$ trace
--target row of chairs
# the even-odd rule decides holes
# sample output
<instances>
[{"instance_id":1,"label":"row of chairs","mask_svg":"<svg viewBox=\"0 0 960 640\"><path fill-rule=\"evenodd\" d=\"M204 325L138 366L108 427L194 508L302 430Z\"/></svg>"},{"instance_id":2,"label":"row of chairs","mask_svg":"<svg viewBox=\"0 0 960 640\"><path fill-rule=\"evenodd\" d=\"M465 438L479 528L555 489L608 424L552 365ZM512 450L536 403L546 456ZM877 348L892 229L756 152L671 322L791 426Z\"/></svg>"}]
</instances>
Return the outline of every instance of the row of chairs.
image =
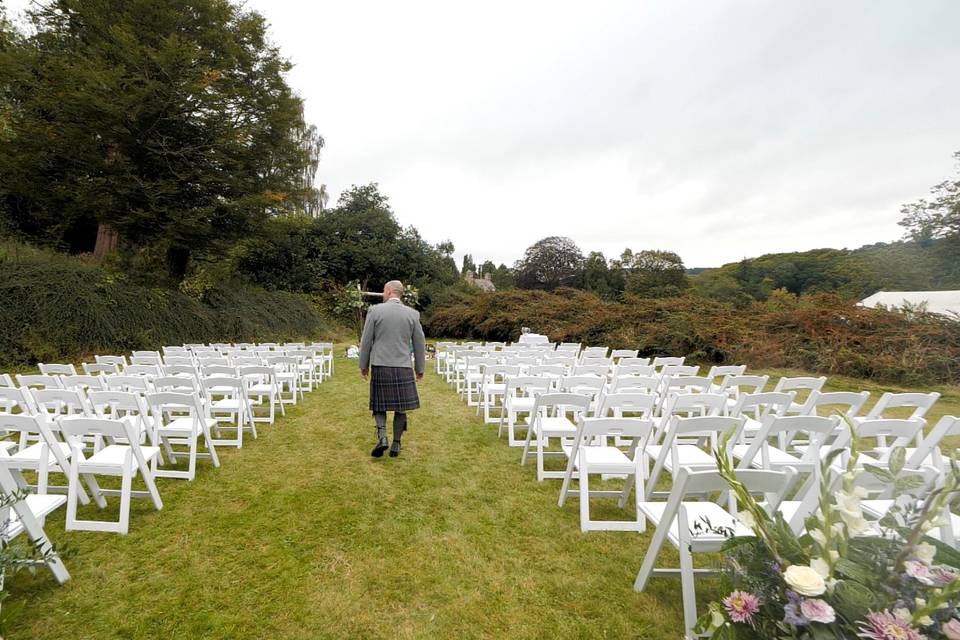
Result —
<instances>
[{"instance_id":1,"label":"row of chairs","mask_svg":"<svg viewBox=\"0 0 960 640\"><path fill-rule=\"evenodd\" d=\"M81 374L70 364L40 364L40 375L0 375L0 487L11 507L0 515L7 526L0 528L4 544L24 531L39 548L51 547L42 525L46 516L66 504L66 529L128 533L131 498L149 498L157 511L163 506L156 478L195 479L199 460L209 460L213 467L219 467L218 446L243 447L244 434L256 438L258 423L274 424L276 415L332 375L332 348L322 345L190 345L166 348L161 352L135 352L128 361L125 356L98 356L95 364L110 367ZM78 505L93 503L104 509L110 496L120 497L118 521L91 520L78 518ZM60 583L69 578L67 570L55 555L43 559ZM103 476L120 478L119 489L105 488L96 479ZM65 475L66 485L51 484L51 475ZM145 489L135 491L133 483L139 477Z\"/></svg>"},{"instance_id":2,"label":"row of chairs","mask_svg":"<svg viewBox=\"0 0 960 640\"><path fill-rule=\"evenodd\" d=\"M668 367L685 365L674 361L634 365L625 353L617 363L603 347L593 351L611 359L607 370L584 374L576 370L588 349L574 355L566 370L543 370L545 360L556 357L556 349L511 349L498 345L446 345L440 349L446 362L435 369L455 388L465 389L471 374L478 374L481 408L499 407L501 428L506 424L510 444L523 446L522 465L535 457L538 480L560 479L558 503L562 508L570 497L578 498L581 530L645 531L648 525L656 528L634 584L636 590L644 590L651 576L680 575L686 631L691 634L696 617L693 553L719 551L727 534L752 535L751 529L739 519L736 499L719 472L715 455L726 457L747 489L763 498L768 511L779 510L798 536L819 502L822 461L834 450L842 452L829 469L829 483L839 480L848 462L851 433L847 420L856 425L856 436L874 444L855 464L884 467L894 446L907 447L906 472L921 475L929 490L935 489L949 467L940 448L945 437L960 435L960 419L947 415L925 434L926 415L940 396L936 394L884 394L868 412L862 413L870 393L824 392L825 378L782 378L770 392L766 376L748 376L744 367L710 372L696 381L671 373ZM878 521L893 505L892 487L876 484L868 486L873 499L864 502L864 512ZM634 508L632 519L595 520L589 505L596 498L614 498L621 509ZM956 532L960 533L960 517L952 514L934 535L956 547ZM670 543L680 555L679 570L658 567L661 550ZM655 366L641 376L616 370L626 360L625 366ZM502 402L490 402L485 395L502 394ZM546 459L560 459L563 463L548 469ZM522 441L515 436L514 428L527 430ZM716 502L704 498L710 493L722 496ZM630 377L651 378L637 385ZM520 366L514 358L530 358Z\"/></svg>"}]
</instances>

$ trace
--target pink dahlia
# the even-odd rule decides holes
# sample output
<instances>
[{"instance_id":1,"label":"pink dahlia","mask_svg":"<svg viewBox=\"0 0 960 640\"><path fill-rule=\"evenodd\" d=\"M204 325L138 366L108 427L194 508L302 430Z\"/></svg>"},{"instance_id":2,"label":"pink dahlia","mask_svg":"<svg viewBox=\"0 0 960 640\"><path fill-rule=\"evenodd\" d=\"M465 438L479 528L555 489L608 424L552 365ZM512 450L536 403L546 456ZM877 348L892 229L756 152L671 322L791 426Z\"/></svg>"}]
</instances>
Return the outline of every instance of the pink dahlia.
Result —
<instances>
[{"instance_id":1,"label":"pink dahlia","mask_svg":"<svg viewBox=\"0 0 960 640\"><path fill-rule=\"evenodd\" d=\"M861 622L859 637L870 640L927 640L927 637L911 626L909 621L902 619L886 611L867 613L865 622Z\"/></svg>"},{"instance_id":2,"label":"pink dahlia","mask_svg":"<svg viewBox=\"0 0 960 640\"><path fill-rule=\"evenodd\" d=\"M913 560L909 560L904 563L905 571L907 575L926 585L930 586L935 585L931 568L927 565L919 561Z\"/></svg>"},{"instance_id":3,"label":"pink dahlia","mask_svg":"<svg viewBox=\"0 0 960 640\"><path fill-rule=\"evenodd\" d=\"M835 622L836 617L834 609L828 603L821 599L807 599L802 602L800 606L800 611L803 616L813 622L829 624Z\"/></svg>"},{"instance_id":4,"label":"pink dahlia","mask_svg":"<svg viewBox=\"0 0 960 640\"><path fill-rule=\"evenodd\" d=\"M758 597L752 594L739 590L735 590L727 597L722 600L724 606L732 621L742 623L746 622L752 624L752 617L759 609L760 602Z\"/></svg>"}]
</instances>

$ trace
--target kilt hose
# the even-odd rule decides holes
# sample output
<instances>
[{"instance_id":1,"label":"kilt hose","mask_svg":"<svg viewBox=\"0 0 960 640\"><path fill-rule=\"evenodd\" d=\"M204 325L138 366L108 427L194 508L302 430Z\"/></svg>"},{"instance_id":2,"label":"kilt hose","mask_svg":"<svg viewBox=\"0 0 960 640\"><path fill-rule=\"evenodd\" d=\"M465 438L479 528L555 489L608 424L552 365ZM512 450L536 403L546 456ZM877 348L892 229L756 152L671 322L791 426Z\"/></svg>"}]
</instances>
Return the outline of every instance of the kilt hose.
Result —
<instances>
[{"instance_id":1,"label":"kilt hose","mask_svg":"<svg viewBox=\"0 0 960 640\"><path fill-rule=\"evenodd\" d=\"M409 367L397 367L371 366L369 407L372 412L404 412L416 409L420 406L418 393L413 369Z\"/></svg>"}]
</instances>

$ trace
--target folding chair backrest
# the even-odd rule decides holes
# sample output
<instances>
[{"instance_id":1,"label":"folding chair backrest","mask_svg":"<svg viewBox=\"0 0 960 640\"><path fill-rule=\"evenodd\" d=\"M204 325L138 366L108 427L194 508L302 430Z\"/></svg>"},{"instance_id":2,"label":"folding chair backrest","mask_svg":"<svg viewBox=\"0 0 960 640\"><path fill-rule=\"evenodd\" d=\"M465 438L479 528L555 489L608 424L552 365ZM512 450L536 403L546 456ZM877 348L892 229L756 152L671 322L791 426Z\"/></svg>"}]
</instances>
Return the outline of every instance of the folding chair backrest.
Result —
<instances>
[{"instance_id":1,"label":"folding chair backrest","mask_svg":"<svg viewBox=\"0 0 960 640\"><path fill-rule=\"evenodd\" d=\"M193 366L193 360L188 356L166 356L164 359L164 366Z\"/></svg>"},{"instance_id":2,"label":"folding chair backrest","mask_svg":"<svg viewBox=\"0 0 960 640\"><path fill-rule=\"evenodd\" d=\"M276 370L272 367L261 365L250 365L248 366L242 366L238 367L237 372L239 376L245 378L252 377L266 382L273 380L276 376Z\"/></svg>"},{"instance_id":3,"label":"folding chair backrest","mask_svg":"<svg viewBox=\"0 0 960 640\"><path fill-rule=\"evenodd\" d=\"M914 409L909 419L923 419L928 410L934 405L941 395L935 392L927 393L894 393L886 392L869 412L867 416L868 419L890 417L889 413L890 409Z\"/></svg>"},{"instance_id":4,"label":"folding chair backrest","mask_svg":"<svg viewBox=\"0 0 960 640\"><path fill-rule=\"evenodd\" d=\"M182 377L188 377L195 380L199 380L199 375L196 369L193 365L167 365L162 368L163 377L175 376Z\"/></svg>"},{"instance_id":5,"label":"folding chair backrest","mask_svg":"<svg viewBox=\"0 0 960 640\"><path fill-rule=\"evenodd\" d=\"M163 374L160 365L156 364L131 364L124 368L123 373L124 376L136 376L157 377Z\"/></svg>"},{"instance_id":6,"label":"folding chair backrest","mask_svg":"<svg viewBox=\"0 0 960 640\"><path fill-rule=\"evenodd\" d=\"M212 365L210 366L202 366L201 371L201 376L205 377L218 376L235 377L238 375L236 366Z\"/></svg>"},{"instance_id":7,"label":"folding chair backrest","mask_svg":"<svg viewBox=\"0 0 960 640\"><path fill-rule=\"evenodd\" d=\"M614 361L618 361L625 358L636 359L638 356L638 351L630 349L615 349L611 352L610 356Z\"/></svg>"},{"instance_id":8,"label":"folding chair backrest","mask_svg":"<svg viewBox=\"0 0 960 640\"><path fill-rule=\"evenodd\" d=\"M85 362L81 364L86 375L105 375L120 374L120 366L116 364L106 363L87 363Z\"/></svg>"},{"instance_id":9,"label":"folding chair backrest","mask_svg":"<svg viewBox=\"0 0 960 640\"><path fill-rule=\"evenodd\" d=\"M777 392L747 393L741 394L735 405L731 411L731 415L749 414L759 420L770 414L783 415L789 408L795 397L794 392L790 392Z\"/></svg>"},{"instance_id":10,"label":"folding chair backrest","mask_svg":"<svg viewBox=\"0 0 960 640\"><path fill-rule=\"evenodd\" d=\"M869 391L856 392L828 392L812 391L805 404L802 412L808 415L826 415L838 413L837 408L843 409L842 414L848 418L852 418L858 415L870 396Z\"/></svg>"},{"instance_id":11,"label":"folding chair backrest","mask_svg":"<svg viewBox=\"0 0 960 640\"><path fill-rule=\"evenodd\" d=\"M145 419L148 412L146 400L141 394L119 391L92 391L87 395L95 413L98 417L115 419L118 415L127 414L135 414Z\"/></svg>"},{"instance_id":12,"label":"folding chair backrest","mask_svg":"<svg viewBox=\"0 0 960 640\"><path fill-rule=\"evenodd\" d=\"M559 387L561 391L572 393L587 394L595 397L602 392L606 384L606 380L602 377L585 375L587 376L569 376L561 378Z\"/></svg>"},{"instance_id":13,"label":"folding chair backrest","mask_svg":"<svg viewBox=\"0 0 960 640\"><path fill-rule=\"evenodd\" d=\"M723 366L712 366L707 373L707 377L710 378L716 382L728 376L741 376L745 374L746 370L746 365L725 365Z\"/></svg>"},{"instance_id":14,"label":"folding chair backrest","mask_svg":"<svg viewBox=\"0 0 960 640\"><path fill-rule=\"evenodd\" d=\"M664 365L660 370L660 374L664 376L697 376L699 373L700 367L695 365L687 365L678 364L674 365Z\"/></svg>"},{"instance_id":15,"label":"folding chair backrest","mask_svg":"<svg viewBox=\"0 0 960 640\"><path fill-rule=\"evenodd\" d=\"M552 382L551 378L531 376L517 376L508 378L506 382L506 394L512 396L523 395L528 397L547 392L552 387Z\"/></svg>"},{"instance_id":16,"label":"folding chair backrest","mask_svg":"<svg viewBox=\"0 0 960 640\"><path fill-rule=\"evenodd\" d=\"M611 392L620 392L628 388L632 392L641 392L654 394L658 393L661 382L659 378L647 375L632 374L622 375L619 374L614 376L611 382Z\"/></svg>"},{"instance_id":17,"label":"folding chair backrest","mask_svg":"<svg viewBox=\"0 0 960 640\"><path fill-rule=\"evenodd\" d=\"M764 389L769 380L769 376L765 375L729 375L723 379L720 385L720 392L730 393L734 397L739 397L740 394L746 393L750 393L754 394L763 392Z\"/></svg>"},{"instance_id":18,"label":"folding chair backrest","mask_svg":"<svg viewBox=\"0 0 960 640\"><path fill-rule=\"evenodd\" d=\"M573 376L591 375L602 376L606 376L611 366L603 362L603 364L579 364L574 366L572 372Z\"/></svg>"},{"instance_id":19,"label":"folding chair backrest","mask_svg":"<svg viewBox=\"0 0 960 640\"><path fill-rule=\"evenodd\" d=\"M676 375L678 376L664 376L662 383L662 395L667 396L674 394L705 393L711 389L711 379L706 377Z\"/></svg>"},{"instance_id":20,"label":"folding chair backrest","mask_svg":"<svg viewBox=\"0 0 960 640\"><path fill-rule=\"evenodd\" d=\"M196 393L199 386L196 378L178 375L169 375L154 379L153 384L154 389L158 392L167 391L188 391Z\"/></svg>"},{"instance_id":21,"label":"folding chair backrest","mask_svg":"<svg viewBox=\"0 0 960 640\"><path fill-rule=\"evenodd\" d=\"M893 442L889 446L894 447L901 446L906 447L919 442L924 424L923 419L912 419L868 418L858 424L856 430L857 438L878 438L882 439L893 438Z\"/></svg>"},{"instance_id":22,"label":"folding chair backrest","mask_svg":"<svg viewBox=\"0 0 960 640\"><path fill-rule=\"evenodd\" d=\"M20 414L16 415L6 414L0 414L0 432L5 432L11 435L18 434L20 443L26 444L28 436L39 435L42 441L49 445L53 445L58 440L50 427L50 423L41 416Z\"/></svg>"},{"instance_id":23,"label":"folding chair backrest","mask_svg":"<svg viewBox=\"0 0 960 640\"><path fill-rule=\"evenodd\" d=\"M210 376L201 378L201 386L208 399L213 395L239 395L245 391L245 386L243 381L240 377L217 376Z\"/></svg>"},{"instance_id":24,"label":"folding chair backrest","mask_svg":"<svg viewBox=\"0 0 960 640\"><path fill-rule=\"evenodd\" d=\"M692 471L682 468L676 477L663 520L669 522L666 516L672 509L675 514L677 506L688 496L694 495L698 496L718 491L729 491L730 487L727 481L716 471ZM768 502L765 506L771 511L775 510L786 491L793 483L794 474L793 470L778 471L737 469L736 479L752 494L780 497L772 503Z\"/></svg>"},{"instance_id":25,"label":"folding chair backrest","mask_svg":"<svg viewBox=\"0 0 960 640\"><path fill-rule=\"evenodd\" d=\"M81 439L85 436L102 436L112 440L123 440L132 445L139 442L139 434L135 433L133 429L129 423L119 420L100 418L88 418L84 417L67 420L59 420L59 427L66 440L74 444L79 444L82 450Z\"/></svg>"},{"instance_id":26,"label":"folding chair backrest","mask_svg":"<svg viewBox=\"0 0 960 640\"><path fill-rule=\"evenodd\" d=\"M0 388L12 388L16 386L13 380L9 374L0 374Z\"/></svg>"},{"instance_id":27,"label":"folding chair backrest","mask_svg":"<svg viewBox=\"0 0 960 640\"><path fill-rule=\"evenodd\" d=\"M609 349L605 346L588 346L583 350L582 355L585 357L599 357L606 358Z\"/></svg>"},{"instance_id":28,"label":"folding chair backrest","mask_svg":"<svg viewBox=\"0 0 960 640\"><path fill-rule=\"evenodd\" d=\"M202 426L200 421L204 419L205 415L198 396L192 393L168 392L149 393L146 398L151 411L155 418L162 421L165 415L171 417L188 414L193 418L195 431L199 434Z\"/></svg>"},{"instance_id":29,"label":"folding chair backrest","mask_svg":"<svg viewBox=\"0 0 960 640\"><path fill-rule=\"evenodd\" d=\"M37 411L31 392L28 388L0 387L0 413L6 414L21 413L29 415L34 415Z\"/></svg>"},{"instance_id":30,"label":"folding chair backrest","mask_svg":"<svg viewBox=\"0 0 960 640\"><path fill-rule=\"evenodd\" d=\"M821 391L827 380L825 376L819 377L781 377L773 390L777 392L784 392L794 390L800 390Z\"/></svg>"},{"instance_id":31,"label":"folding chair backrest","mask_svg":"<svg viewBox=\"0 0 960 640\"><path fill-rule=\"evenodd\" d=\"M592 400L590 396L580 394L564 392L551 392L538 395L534 407L534 415L541 415L552 411L560 410L573 413L575 418L586 413L591 405Z\"/></svg>"},{"instance_id":32,"label":"folding chair backrest","mask_svg":"<svg viewBox=\"0 0 960 640\"><path fill-rule=\"evenodd\" d=\"M838 417L796 416L784 416L768 415L763 419L761 428L751 442L741 460L740 466L748 469L755 460L761 460L765 469L770 467L769 447L771 438L777 438L779 446L783 446L801 433L809 437L809 441L802 457L802 463L820 466L820 450L835 434L839 421Z\"/></svg>"},{"instance_id":33,"label":"folding chair backrest","mask_svg":"<svg viewBox=\"0 0 960 640\"><path fill-rule=\"evenodd\" d=\"M634 375L643 376L652 376L656 375L656 369L652 365L644 364L632 364L621 361L614 369L613 375L616 376Z\"/></svg>"},{"instance_id":34,"label":"folding chair backrest","mask_svg":"<svg viewBox=\"0 0 960 640\"><path fill-rule=\"evenodd\" d=\"M16 378L19 387L33 389L62 389L62 383L58 377L50 375L25 375L17 374Z\"/></svg>"},{"instance_id":35,"label":"folding chair backrest","mask_svg":"<svg viewBox=\"0 0 960 640\"><path fill-rule=\"evenodd\" d=\"M77 375L76 367L72 364L54 364L38 363L38 367L41 374L48 375Z\"/></svg>"},{"instance_id":36,"label":"folding chair backrest","mask_svg":"<svg viewBox=\"0 0 960 640\"><path fill-rule=\"evenodd\" d=\"M659 356L653 358L652 365L657 368L665 366L672 366L683 365L686 357L671 357Z\"/></svg>"},{"instance_id":37,"label":"folding chair backrest","mask_svg":"<svg viewBox=\"0 0 960 640\"><path fill-rule=\"evenodd\" d=\"M132 351L132 357L153 358L160 358L160 352L153 350L136 350Z\"/></svg>"},{"instance_id":38,"label":"folding chair backrest","mask_svg":"<svg viewBox=\"0 0 960 640\"><path fill-rule=\"evenodd\" d=\"M88 375L78 375L66 376L61 376L61 383L65 389L98 390L106 390L106 385L104 376Z\"/></svg>"},{"instance_id":39,"label":"folding chair backrest","mask_svg":"<svg viewBox=\"0 0 960 640\"><path fill-rule=\"evenodd\" d=\"M68 416L88 416L92 414L84 392L77 390L53 389L37 389L30 392L36 407L42 414L48 417Z\"/></svg>"},{"instance_id":40,"label":"folding chair backrest","mask_svg":"<svg viewBox=\"0 0 960 640\"><path fill-rule=\"evenodd\" d=\"M239 368L241 367L262 366L264 362L258 357L244 356L242 357L236 357L232 358L232 365Z\"/></svg>"},{"instance_id":41,"label":"folding chair backrest","mask_svg":"<svg viewBox=\"0 0 960 640\"><path fill-rule=\"evenodd\" d=\"M672 416L715 416L721 412L726 404L726 396L721 394L707 393L693 393L691 394L675 394L666 399L661 410L661 415L665 417Z\"/></svg>"},{"instance_id":42,"label":"folding chair backrest","mask_svg":"<svg viewBox=\"0 0 960 640\"><path fill-rule=\"evenodd\" d=\"M563 365L553 364L542 364L542 365L529 366L527 373L530 376L543 376L555 378L559 378L565 376L568 370Z\"/></svg>"},{"instance_id":43,"label":"folding chair backrest","mask_svg":"<svg viewBox=\"0 0 960 640\"><path fill-rule=\"evenodd\" d=\"M163 361L159 354L154 355L135 355L130 358L131 365L145 365L162 366Z\"/></svg>"},{"instance_id":44,"label":"folding chair backrest","mask_svg":"<svg viewBox=\"0 0 960 640\"><path fill-rule=\"evenodd\" d=\"M642 417L647 418L652 416L658 397L649 393L611 393L603 396L597 413L597 417L613 417L618 418L625 417L625 415L638 414Z\"/></svg>"},{"instance_id":45,"label":"folding chair backrest","mask_svg":"<svg viewBox=\"0 0 960 640\"><path fill-rule=\"evenodd\" d=\"M127 366L128 362L125 356L103 355L95 355L95 362L99 364L112 364L122 368Z\"/></svg>"},{"instance_id":46,"label":"folding chair backrest","mask_svg":"<svg viewBox=\"0 0 960 640\"><path fill-rule=\"evenodd\" d=\"M121 375L117 376L110 376L106 378L106 383L108 390L112 390L132 392L145 394L151 390L151 384L147 377L134 375Z\"/></svg>"}]
</instances>

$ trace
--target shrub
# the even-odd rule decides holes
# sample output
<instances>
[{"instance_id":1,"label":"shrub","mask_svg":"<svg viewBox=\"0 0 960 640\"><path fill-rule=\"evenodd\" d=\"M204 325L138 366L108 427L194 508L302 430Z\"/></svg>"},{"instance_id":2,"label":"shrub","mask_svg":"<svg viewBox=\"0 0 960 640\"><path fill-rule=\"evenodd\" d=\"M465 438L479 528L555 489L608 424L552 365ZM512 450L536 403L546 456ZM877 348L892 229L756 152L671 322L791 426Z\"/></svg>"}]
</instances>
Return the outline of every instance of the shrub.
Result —
<instances>
[{"instance_id":1,"label":"shrub","mask_svg":"<svg viewBox=\"0 0 960 640\"><path fill-rule=\"evenodd\" d=\"M609 303L590 293L570 289L551 292L514 290L452 298L434 307L425 318L425 328L430 336L508 341L515 340L525 325L558 341L578 341L588 344L603 344L613 348L636 348L645 356L682 353L694 361L707 364L746 363L755 367L790 367L831 374L843 374L905 384L960 383L960 322L927 313L911 314L860 307L837 296L825 294L798 297L787 294L774 296L766 303L755 303L743 309L692 295L661 299L627 297L623 303Z\"/></svg>"},{"instance_id":2,"label":"shrub","mask_svg":"<svg viewBox=\"0 0 960 640\"><path fill-rule=\"evenodd\" d=\"M331 328L312 302L305 296L280 292L271 292L237 283L222 284L205 291L202 301L175 290L135 285L98 267L75 261L6 261L0 266L0 363L7 365L34 363L38 361L74 360L96 352L125 351L188 342L233 341L275 341L316 338L328 334Z\"/></svg>"}]
</instances>

